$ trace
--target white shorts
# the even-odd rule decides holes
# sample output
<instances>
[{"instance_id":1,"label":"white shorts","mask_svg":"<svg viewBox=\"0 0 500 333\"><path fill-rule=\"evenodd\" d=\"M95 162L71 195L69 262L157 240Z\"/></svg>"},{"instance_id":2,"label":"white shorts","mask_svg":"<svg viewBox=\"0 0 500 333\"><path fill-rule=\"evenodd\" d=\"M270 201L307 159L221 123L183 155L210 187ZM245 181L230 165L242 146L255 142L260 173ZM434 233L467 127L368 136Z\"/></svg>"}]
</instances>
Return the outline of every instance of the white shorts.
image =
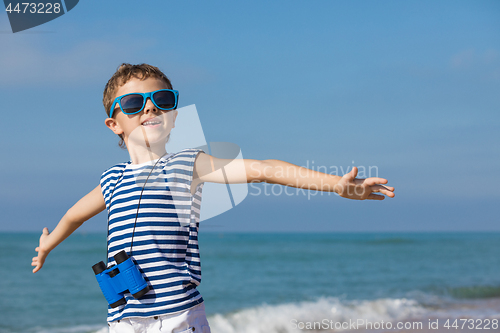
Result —
<instances>
[{"instance_id":1,"label":"white shorts","mask_svg":"<svg viewBox=\"0 0 500 333\"><path fill-rule=\"evenodd\" d=\"M204 303L200 303L194 307L182 312L177 313L144 318L134 317L111 322L108 323L109 327L109 333L134 333L138 332L151 333L211 333L208 322L206 317Z\"/></svg>"}]
</instances>

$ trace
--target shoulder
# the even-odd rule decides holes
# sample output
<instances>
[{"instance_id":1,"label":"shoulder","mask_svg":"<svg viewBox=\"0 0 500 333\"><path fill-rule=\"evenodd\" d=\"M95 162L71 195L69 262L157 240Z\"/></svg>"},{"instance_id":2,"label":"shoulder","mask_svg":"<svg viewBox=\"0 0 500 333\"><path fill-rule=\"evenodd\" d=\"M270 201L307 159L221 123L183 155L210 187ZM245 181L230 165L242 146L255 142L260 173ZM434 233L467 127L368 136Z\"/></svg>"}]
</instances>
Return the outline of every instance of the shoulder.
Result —
<instances>
[{"instance_id":1,"label":"shoulder","mask_svg":"<svg viewBox=\"0 0 500 333\"><path fill-rule=\"evenodd\" d=\"M205 153L202 149L192 148L186 148L176 153L172 156L172 160L185 164L193 166L196 160L197 161L199 156Z\"/></svg>"},{"instance_id":2,"label":"shoulder","mask_svg":"<svg viewBox=\"0 0 500 333\"><path fill-rule=\"evenodd\" d=\"M205 152L201 149L195 148L187 148L175 153L176 156L183 157L189 157L187 156L197 157L199 153L203 153Z\"/></svg>"},{"instance_id":3,"label":"shoulder","mask_svg":"<svg viewBox=\"0 0 500 333\"><path fill-rule=\"evenodd\" d=\"M128 163L129 162L122 162L117 164L116 164L109 168L104 171L101 175L101 183L106 180L120 173L124 170Z\"/></svg>"}]
</instances>

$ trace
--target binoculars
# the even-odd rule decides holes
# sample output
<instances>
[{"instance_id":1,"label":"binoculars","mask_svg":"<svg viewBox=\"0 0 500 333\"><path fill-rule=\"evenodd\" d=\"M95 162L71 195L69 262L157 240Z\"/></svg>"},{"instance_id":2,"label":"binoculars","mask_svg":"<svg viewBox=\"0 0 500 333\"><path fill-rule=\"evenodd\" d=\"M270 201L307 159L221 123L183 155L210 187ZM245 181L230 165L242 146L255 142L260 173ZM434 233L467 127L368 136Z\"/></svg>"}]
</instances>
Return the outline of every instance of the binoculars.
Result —
<instances>
[{"instance_id":1,"label":"binoculars","mask_svg":"<svg viewBox=\"0 0 500 333\"><path fill-rule=\"evenodd\" d=\"M117 307L126 303L124 292L130 292L135 299L138 299L147 293L150 289L147 283L138 269L126 252L123 250L115 255L114 257L116 264L107 268L103 261L96 264L92 267L102 292L111 308Z\"/></svg>"}]
</instances>

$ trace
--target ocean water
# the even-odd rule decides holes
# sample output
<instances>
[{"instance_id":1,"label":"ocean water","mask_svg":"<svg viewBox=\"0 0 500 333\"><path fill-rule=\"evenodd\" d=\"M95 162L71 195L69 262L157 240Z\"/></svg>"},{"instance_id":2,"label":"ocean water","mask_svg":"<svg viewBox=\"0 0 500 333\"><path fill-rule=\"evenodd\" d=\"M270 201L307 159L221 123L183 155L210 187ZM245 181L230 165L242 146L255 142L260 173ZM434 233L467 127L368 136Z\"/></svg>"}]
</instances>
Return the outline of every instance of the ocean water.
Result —
<instances>
[{"instance_id":1,"label":"ocean water","mask_svg":"<svg viewBox=\"0 0 500 333\"><path fill-rule=\"evenodd\" d=\"M449 320L457 319L460 327L464 320L473 319L476 330L480 325L489 332L500 332L492 323L500 318L500 233L232 233L206 233L200 232L200 247L202 266L202 282L199 289L204 299L209 322L213 333L271 333L348 331L340 324L354 321L423 323L425 329L429 321L440 320L441 327ZM64 333L107 332L106 313L107 306L90 266L105 259L105 234L87 234L75 233L51 253L41 271L33 275L31 263L40 234L20 233L0 233L0 333L32 333L59 332ZM459 332L452 327L446 331ZM405 331L423 331L417 328Z\"/></svg>"}]
</instances>

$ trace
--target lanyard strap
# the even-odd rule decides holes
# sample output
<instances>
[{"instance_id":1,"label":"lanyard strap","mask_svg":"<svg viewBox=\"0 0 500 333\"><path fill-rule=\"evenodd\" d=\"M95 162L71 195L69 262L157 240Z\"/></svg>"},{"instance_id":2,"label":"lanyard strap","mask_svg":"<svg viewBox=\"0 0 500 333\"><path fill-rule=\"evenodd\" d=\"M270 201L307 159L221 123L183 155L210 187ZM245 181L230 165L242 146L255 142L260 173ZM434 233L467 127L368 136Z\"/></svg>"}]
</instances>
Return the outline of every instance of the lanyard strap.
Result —
<instances>
[{"instance_id":1,"label":"lanyard strap","mask_svg":"<svg viewBox=\"0 0 500 333\"><path fill-rule=\"evenodd\" d=\"M132 256L132 249L135 231L138 214L141 200L143 192L146 186L148 180L153 170L155 169L156 165L167 153L166 153L160 157L156 162L148 175L144 184L142 188L141 193L139 199L134 225L132 236L130 251L130 255L128 256ZM126 165L115 185L112 190L109 203L110 205L108 212L107 234L107 243L109 242L109 222L111 206L112 197L118 183L123 176L126 168ZM107 245L106 266L107 268L108 264L109 252L109 248L108 243Z\"/></svg>"}]
</instances>

